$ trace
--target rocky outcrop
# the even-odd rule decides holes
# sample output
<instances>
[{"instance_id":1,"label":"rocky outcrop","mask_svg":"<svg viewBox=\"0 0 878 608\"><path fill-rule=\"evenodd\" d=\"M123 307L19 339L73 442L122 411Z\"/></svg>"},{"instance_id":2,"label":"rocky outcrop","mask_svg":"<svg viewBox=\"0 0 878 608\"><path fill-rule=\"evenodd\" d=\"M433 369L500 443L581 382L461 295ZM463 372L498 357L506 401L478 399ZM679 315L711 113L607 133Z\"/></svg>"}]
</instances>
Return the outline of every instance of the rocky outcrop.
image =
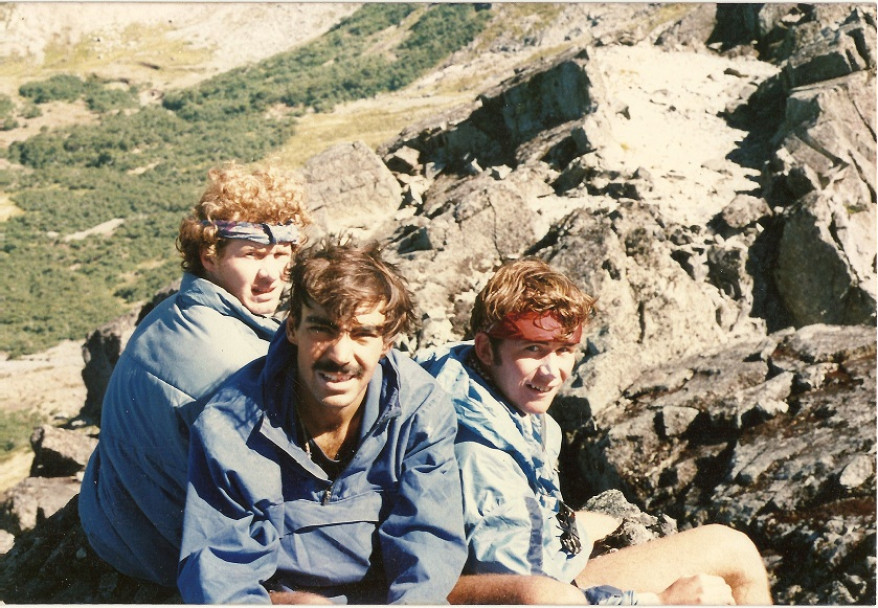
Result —
<instances>
[{"instance_id":1,"label":"rocky outcrop","mask_svg":"<svg viewBox=\"0 0 878 608\"><path fill-rule=\"evenodd\" d=\"M127 577L117 572L99 558L91 548L79 522L78 509L78 495L76 495L51 517L42 522L39 528L28 531L19 536L13 549L1 558L3 567L0 571L0 590L4 602L12 604L76 604L80 603L97 604L164 604L183 603L177 591Z\"/></svg>"},{"instance_id":2,"label":"rocky outcrop","mask_svg":"<svg viewBox=\"0 0 878 608\"><path fill-rule=\"evenodd\" d=\"M102 401L112 371L134 328L134 315L126 315L95 330L88 336L83 346L83 357L85 365L82 374L83 380L87 390L87 400L80 415L99 422Z\"/></svg>"},{"instance_id":3,"label":"rocky outcrop","mask_svg":"<svg viewBox=\"0 0 878 608\"><path fill-rule=\"evenodd\" d=\"M765 128L771 125L768 157L763 176L763 196L778 212L776 228L779 232L773 276L779 297L794 324L833 323L842 324L875 323L876 297L876 112L875 97L876 27L874 7L842 5L765 5L771 27L756 27L758 45L783 68L778 75L761 84L745 110ZM740 12L754 23L753 6ZM721 12L735 15L727 6Z\"/></svg>"},{"instance_id":4,"label":"rocky outcrop","mask_svg":"<svg viewBox=\"0 0 878 608\"><path fill-rule=\"evenodd\" d=\"M103 398L113 369L130 337L143 317L162 301L179 290L180 279L160 290L137 312L125 315L95 330L88 335L82 349L84 364L82 377L87 390L86 402L79 414L80 419L95 424L99 423Z\"/></svg>"},{"instance_id":5,"label":"rocky outcrop","mask_svg":"<svg viewBox=\"0 0 878 608\"><path fill-rule=\"evenodd\" d=\"M780 603L869 603L875 596L874 556L875 552L875 456L876 335L874 326L839 326L818 325L774 333L761 340L748 340L646 370L619 398L592 421L572 433L571 445L579 475L568 472L570 485L584 497L615 487L649 512L673 515L682 528L717 521L747 532L764 552L775 578L776 600ZM567 393L554 407L575 408L576 397Z\"/></svg>"},{"instance_id":6,"label":"rocky outcrop","mask_svg":"<svg viewBox=\"0 0 878 608\"><path fill-rule=\"evenodd\" d=\"M34 455L29 477L0 495L0 528L15 536L36 527L60 509L74 496L78 494L81 481L80 475L97 443L95 428L67 429L46 425L36 428L30 440Z\"/></svg>"},{"instance_id":7,"label":"rocky outcrop","mask_svg":"<svg viewBox=\"0 0 878 608\"><path fill-rule=\"evenodd\" d=\"M401 187L388 169L363 142L353 142L334 146L308 160L302 172L308 191L308 205L315 222L322 232L337 233L352 233L365 238L372 237L375 218L391 215L399 207L401 198Z\"/></svg>"},{"instance_id":8,"label":"rocky outcrop","mask_svg":"<svg viewBox=\"0 0 878 608\"><path fill-rule=\"evenodd\" d=\"M626 547L641 544L645 542L677 533L677 522L665 513L657 517L644 512L635 505L627 500L621 491L612 488L590 498L582 507L589 512L603 513L616 518L620 523L616 529L605 537L596 541L590 555L594 557Z\"/></svg>"}]
</instances>

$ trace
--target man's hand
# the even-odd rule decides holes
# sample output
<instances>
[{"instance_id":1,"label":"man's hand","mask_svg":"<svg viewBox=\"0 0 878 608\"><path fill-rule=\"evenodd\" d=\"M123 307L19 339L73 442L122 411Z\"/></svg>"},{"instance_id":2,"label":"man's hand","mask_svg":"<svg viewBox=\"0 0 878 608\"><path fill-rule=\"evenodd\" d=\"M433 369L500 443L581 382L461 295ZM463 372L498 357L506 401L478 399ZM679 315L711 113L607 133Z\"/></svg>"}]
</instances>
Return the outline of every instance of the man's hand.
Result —
<instances>
[{"instance_id":1,"label":"man's hand","mask_svg":"<svg viewBox=\"0 0 878 608\"><path fill-rule=\"evenodd\" d=\"M678 579L658 595L659 604L666 605L734 605L735 603L730 586L721 577L703 574L698 574L693 576L685 577Z\"/></svg>"}]
</instances>

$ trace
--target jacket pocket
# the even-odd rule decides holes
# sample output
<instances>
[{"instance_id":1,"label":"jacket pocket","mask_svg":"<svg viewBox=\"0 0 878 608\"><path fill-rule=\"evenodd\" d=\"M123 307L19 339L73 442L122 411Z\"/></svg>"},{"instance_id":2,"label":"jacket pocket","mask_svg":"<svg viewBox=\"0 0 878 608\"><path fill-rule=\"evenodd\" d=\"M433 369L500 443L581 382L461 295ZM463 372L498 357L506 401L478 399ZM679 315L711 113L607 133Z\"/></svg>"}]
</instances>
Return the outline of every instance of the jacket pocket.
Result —
<instances>
[{"instance_id":1,"label":"jacket pocket","mask_svg":"<svg viewBox=\"0 0 878 608\"><path fill-rule=\"evenodd\" d=\"M385 494L378 490L339 500L333 500L325 504L309 500L294 500L286 503L284 517L285 535L280 539L284 554L290 563L278 565L290 571L299 573L306 578L301 584L310 586L315 585L346 584L360 581L367 574L378 546L378 527L384 508Z\"/></svg>"}]
</instances>

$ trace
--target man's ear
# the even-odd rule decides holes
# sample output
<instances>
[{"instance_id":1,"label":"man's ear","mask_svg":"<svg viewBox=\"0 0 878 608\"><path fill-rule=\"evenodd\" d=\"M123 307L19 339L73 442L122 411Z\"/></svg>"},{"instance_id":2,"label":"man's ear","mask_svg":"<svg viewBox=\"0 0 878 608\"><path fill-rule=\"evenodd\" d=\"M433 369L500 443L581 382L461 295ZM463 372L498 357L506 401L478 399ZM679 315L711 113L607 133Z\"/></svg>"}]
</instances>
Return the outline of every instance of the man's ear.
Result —
<instances>
[{"instance_id":1,"label":"man's ear","mask_svg":"<svg viewBox=\"0 0 878 608\"><path fill-rule=\"evenodd\" d=\"M488 335L483 332L478 332L474 338L474 349L476 355L483 365L489 366L493 364L493 350Z\"/></svg>"},{"instance_id":2,"label":"man's ear","mask_svg":"<svg viewBox=\"0 0 878 608\"><path fill-rule=\"evenodd\" d=\"M297 338L295 334L295 329L297 325L297 322L291 313L287 318L285 324L285 328L286 336L288 340L291 344L297 345Z\"/></svg>"},{"instance_id":3,"label":"man's ear","mask_svg":"<svg viewBox=\"0 0 878 608\"><path fill-rule=\"evenodd\" d=\"M211 252L205 247L203 247L200 252L200 260L203 267L209 274L215 272L217 263L216 258L216 254Z\"/></svg>"}]
</instances>

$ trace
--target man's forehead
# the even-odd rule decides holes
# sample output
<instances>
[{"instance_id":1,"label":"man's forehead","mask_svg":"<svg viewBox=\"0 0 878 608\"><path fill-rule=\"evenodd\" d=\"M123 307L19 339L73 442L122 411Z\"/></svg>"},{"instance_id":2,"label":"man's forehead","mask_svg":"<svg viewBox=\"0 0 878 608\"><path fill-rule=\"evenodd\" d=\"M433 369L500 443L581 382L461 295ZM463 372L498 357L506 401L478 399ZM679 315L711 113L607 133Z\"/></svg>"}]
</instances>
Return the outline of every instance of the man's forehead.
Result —
<instances>
[{"instance_id":1,"label":"man's forehead","mask_svg":"<svg viewBox=\"0 0 878 608\"><path fill-rule=\"evenodd\" d=\"M234 254L243 252L258 251L266 251L271 252L277 250L291 252L293 247L288 243L264 244L249 240L241 239L229 239L223 250L228 254Z\"/></svg>"},{"instance_id":2,"label":"man's forehead","mask_svg":"<svg viewBox=\"0 0 878 608\"><path fill-rule=\"evenodd\" d=\"M528 341L534 343L549 343L578 344L582 336L583 327L582 322L570 330L566 328L557 314L553 312L524 311L508 314L498 321L492 324L484 331L488 336L499 339L514 339Z\"/></svg>"},{"instance_id":3,"label":"man's forehead","mask_svg":"<svg viewBox=\"0 0 878 608\"><path fill-rule=\"evenodd\" d=\"M521 346L536 345L542 346L547 348L574 347L578 347L582 346L581 342L575 341L571 339L539 339L517 338L502 338L501 341Z\"/></svg>"},{"instance_id":4,"label":"man's forehead","mask_svg":"<svg viewBox=\"0 0 878 608\"><path fill-rule=\"evenodd\" d=\"M345 318L337 319L333 319L329 313L320 305L312 302L303 302L303 317L309 319L320 320L342 328L354 326L367 326L382 327L385 321L384 307L383 303L373 305L371 304L362 305L355 310L354 314Z\"/></svg>"}]
</instances>

